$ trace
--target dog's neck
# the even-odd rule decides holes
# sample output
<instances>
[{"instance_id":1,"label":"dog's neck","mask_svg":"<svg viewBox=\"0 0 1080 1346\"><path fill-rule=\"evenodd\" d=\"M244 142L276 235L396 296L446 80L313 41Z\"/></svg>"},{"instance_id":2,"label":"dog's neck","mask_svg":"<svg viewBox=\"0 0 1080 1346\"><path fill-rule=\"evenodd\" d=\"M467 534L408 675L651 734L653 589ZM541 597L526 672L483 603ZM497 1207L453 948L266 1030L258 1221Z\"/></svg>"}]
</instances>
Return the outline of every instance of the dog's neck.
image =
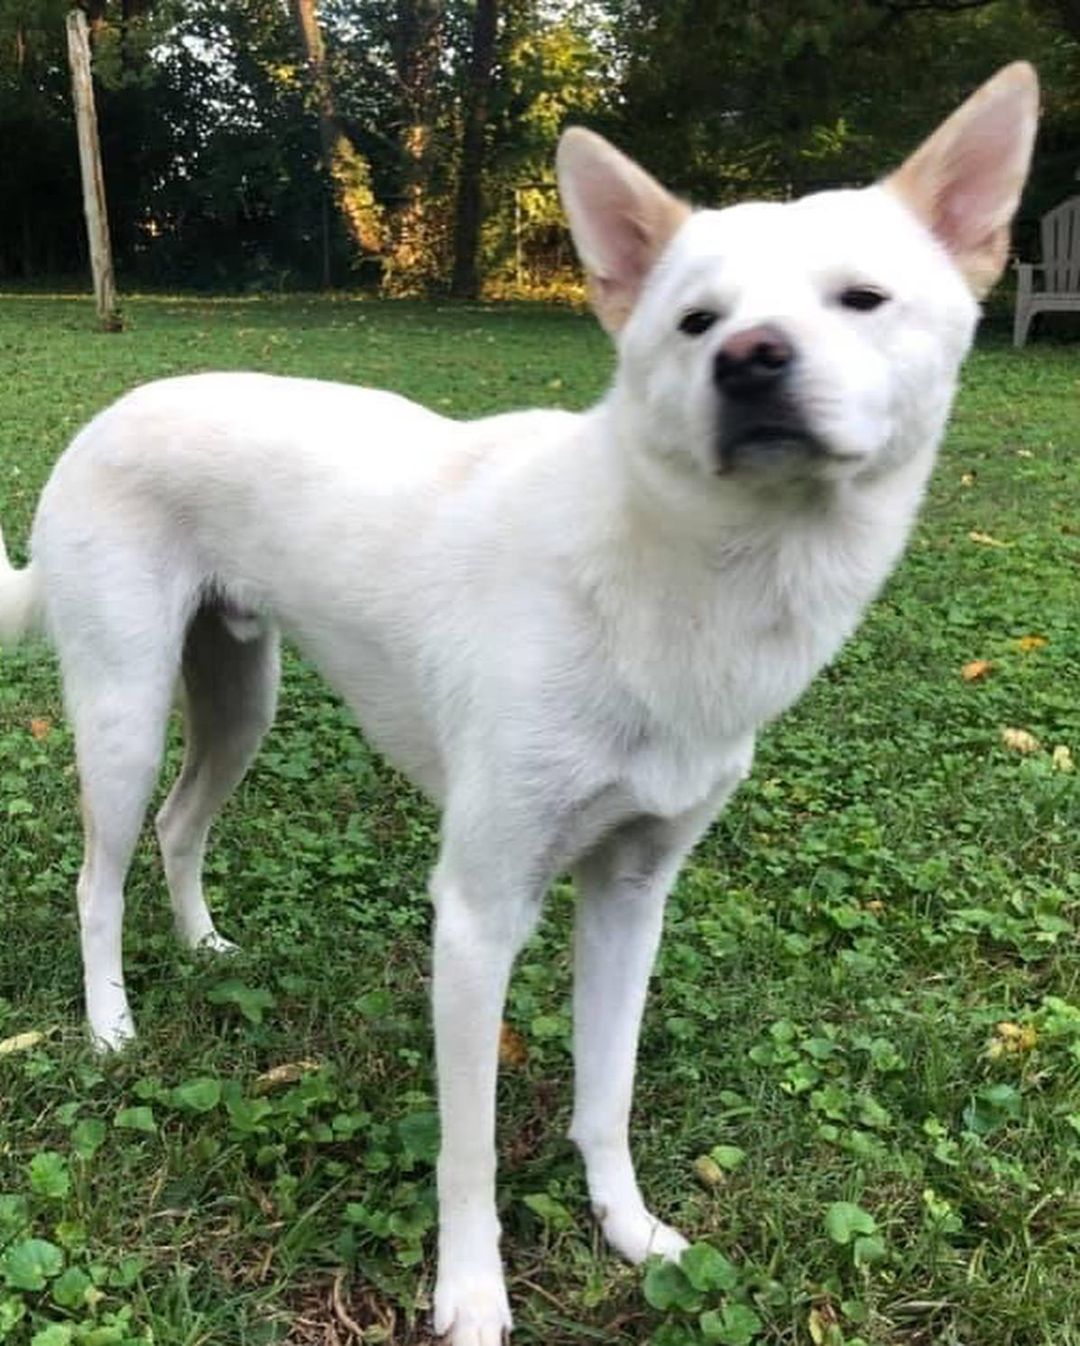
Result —
<instances>
[{"instance_id":1,"label":"dog's neck","mask_svg":"<svg viewBox=\"0 0 1080 1346\"><path fill-rule=\"evenodd\" d=\"M919 452L899 462L884 453L877 464L860 474L833 479L811 476L780 478L726 475L709 478L682 445L642 441L640 416L615 391L587 415L588 435L609 457L604 470L617 488L604 494L605 534L654 543L695 558L709 568L724 564L734 552L766 552L796 535L825 542L866 532L868 540L895 533L900 550L918 510L934 460L937 436L931 436ZM890 568L895 553L882 568Z\"/></svg>"},{"instance_id":2,"label":"dog's neck","mask_svg":"<svg viewBox=\"0 0 1080 1346\"><path fill-rule=\"evenodd\" d=\"M572 456L578 465L572 493L566 493L558 546L604 641L620 685L660 724L677 708L671 732L698 744L731 742L782 712L835 654L881 586L905 544L933 459L933 448L877 477L830 483L772 498L733 491L728 482L712 493L683 478L667 461L642 459L612 431L607 402L584 416Z\"/></svg>"}]
</instances>

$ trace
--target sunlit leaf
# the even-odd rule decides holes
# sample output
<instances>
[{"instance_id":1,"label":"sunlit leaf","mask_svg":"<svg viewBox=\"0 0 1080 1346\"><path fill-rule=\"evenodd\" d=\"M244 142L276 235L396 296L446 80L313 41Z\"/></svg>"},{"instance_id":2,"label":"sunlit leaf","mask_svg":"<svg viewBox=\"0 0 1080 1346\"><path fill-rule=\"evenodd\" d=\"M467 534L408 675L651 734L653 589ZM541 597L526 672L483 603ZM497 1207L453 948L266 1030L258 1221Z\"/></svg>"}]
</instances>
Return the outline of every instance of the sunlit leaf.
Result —
<instances>
[{"instance_id":1,"label":"sunlit leaf","mask_svg":"<svg viewBox=\"0 0 1080 1346\"><path fill-rule=\"evenodd\" d=\"M1039 751L1041 745L1038 739L1027 730L1011 727L1002 727L1001 732L1001 738L1004 745L1010 750L1023 754L1031 754Z\"/></svg>"},{"instance_id":2,"label":"sunlit leaf","mask_svg":"<svg viewBox=\"0 0 1080 1346\"><path fill-rule=\"evenodd\" d=\"M965 682L971 682L983 679L993 670L993 663L985 659L977 659L964 664L961 670L961 676Z\"/></svg>"}]
</instances>

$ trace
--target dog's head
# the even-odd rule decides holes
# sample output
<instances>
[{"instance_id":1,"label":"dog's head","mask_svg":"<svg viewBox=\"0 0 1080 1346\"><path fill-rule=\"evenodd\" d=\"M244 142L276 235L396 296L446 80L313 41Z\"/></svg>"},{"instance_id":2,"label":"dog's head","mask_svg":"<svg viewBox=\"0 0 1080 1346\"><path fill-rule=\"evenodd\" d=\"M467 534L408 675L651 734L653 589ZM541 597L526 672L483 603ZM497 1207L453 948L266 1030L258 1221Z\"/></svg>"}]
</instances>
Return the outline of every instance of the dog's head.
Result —
<instances>
[{"instance_id":1,"label":"dog's head","mask_svg":"<svg viewBox=\"0 0 1080 1346\"><path fill-rule=\"evenodd\" d=\"M560 188L595 310L620 350L614 402L636 448L694 477L771 488L783 480L849 477L908 459L935 444L948 413L958 369L974 334L980 300L1006 264L1009 228L1028 169L1037 118L1037 83L1032 67L1018 62L1001 71L969 99L891 177L868 189L822 192L791 203L757 203L693 212L601 138L578 127L565 132L557 155Z\"/></svg>"}]
</instances>

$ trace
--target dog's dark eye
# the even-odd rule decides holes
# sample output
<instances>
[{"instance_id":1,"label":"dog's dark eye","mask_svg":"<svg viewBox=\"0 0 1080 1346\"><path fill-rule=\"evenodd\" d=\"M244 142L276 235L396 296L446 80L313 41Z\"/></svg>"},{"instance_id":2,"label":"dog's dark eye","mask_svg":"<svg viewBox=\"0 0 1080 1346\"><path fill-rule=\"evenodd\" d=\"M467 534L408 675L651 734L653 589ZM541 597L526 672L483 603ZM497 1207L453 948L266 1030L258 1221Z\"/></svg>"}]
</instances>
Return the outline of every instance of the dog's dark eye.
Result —
<instances>
[{"instance_id":1,"label":"dog's dark eye","mask_svg":"<svg viewBox=\"0 0 1080 1346\"><path fill-rule=\"evenodd\" d=\"M678 324L679 331L691 337L700 336L709 330L715 323L718 315L706 310L692 310L683 315Z\"/></svg>"},{"instance_id":2,"label":"dog's dark eye","mask_svg":"<svg viewBox=\"0 0 1080 1346\"><path fill-rule=\"evenodd\" d=\"M855 311L864 312L872 311L886 302L889 297L885 292L869 286L851 286L842 291L839 296L839 301L842 306Z\"/></svg>"}]
</instances>

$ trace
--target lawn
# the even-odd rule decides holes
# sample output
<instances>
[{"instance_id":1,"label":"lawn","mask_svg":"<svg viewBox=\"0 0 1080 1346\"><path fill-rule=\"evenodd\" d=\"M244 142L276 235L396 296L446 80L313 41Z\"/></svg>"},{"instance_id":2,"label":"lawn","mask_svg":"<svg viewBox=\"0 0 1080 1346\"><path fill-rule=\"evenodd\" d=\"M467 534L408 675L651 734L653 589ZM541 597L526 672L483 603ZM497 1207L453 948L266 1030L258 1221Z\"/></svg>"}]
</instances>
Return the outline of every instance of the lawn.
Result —
<instances>
[{"instance_id":1,"label":"lawn","mask_svg":"<svg viewBox=\"0 0 1080 1346\"><path fill-rule=\"evenodd\" d=\"M704 1244L683 1272L630 1270L605 1253L588 1215L581 1171L565 1138L570 1094L568 938L571 892L560 886L514 977L500 1105L503 1238L521 1345L727 1343L904 1346L1076 1346L1080 1341L1080 944L1080 690L1080 347L1040 340L1018 355L993 338L976 355L909 556L854 640L793 712L762 736L755 773L688 864L674 895L645 1027L635 1120L641 1181L655 1208ZM437 838L434 813L364 747L338 701L296 658L288 661L278 726L215 834L207 883L219 925L244 951L224 964L182 954L172 942L160 863L147 835L130 880L126 956L140 1043L119 1060L97 1060L84 1042L73 889L81 854L71 747L47 650L0 652L0 1249L0 1341L50 1346L154 1341L159 1346L426 1341L433 1266L434 1097L427 1011L427 873ZM126 334L99 336L81 299L0 298L0 519L20 556L39 486L70 434L94 411L139 380L188 370L243 367L385 385L460 416L534 404L584 406L602 390L611 358L593 322L569 311L384 305L350 300L131 300Z\"/></svg>"}]
</instances>

